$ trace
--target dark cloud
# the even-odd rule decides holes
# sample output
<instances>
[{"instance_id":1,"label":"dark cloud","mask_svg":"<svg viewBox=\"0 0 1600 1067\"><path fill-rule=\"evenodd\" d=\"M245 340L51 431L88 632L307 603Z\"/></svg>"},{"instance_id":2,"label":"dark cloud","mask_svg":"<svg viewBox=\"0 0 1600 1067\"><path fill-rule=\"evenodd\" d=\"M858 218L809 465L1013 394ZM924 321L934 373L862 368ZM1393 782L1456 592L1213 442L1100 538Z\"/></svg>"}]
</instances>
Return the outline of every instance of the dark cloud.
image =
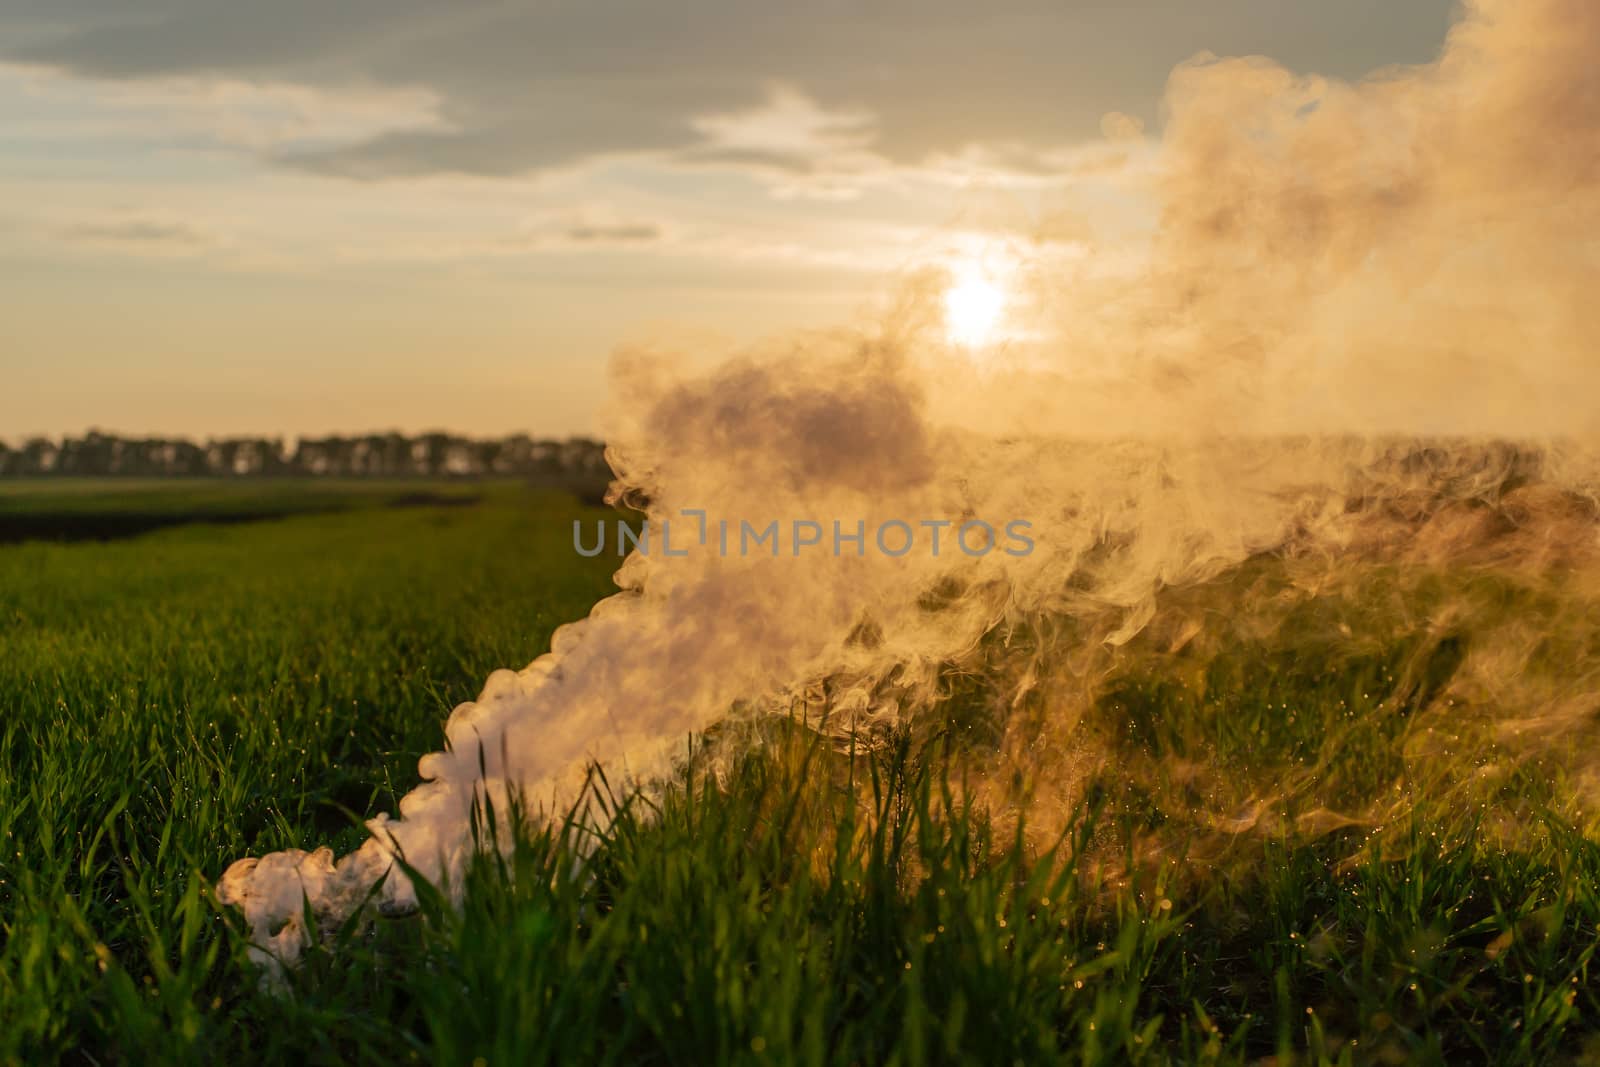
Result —
<instances>
[{"instance_id":1,"label":"dark cloud","mask_svg":"<svg viewBox=\"0 0 1600 1067\"><path fill-rule=\"evenodd\" d=\"M14 0L0 16L0 55L88 75L115 78L214 75L338 87L422 88L438 94L446 129L392 132L335 151L291 157L299 166L366 178L438 172L508 175L571 164L599 155L635 152L695 153L706 147L693 125L698 116L758 106L774 81L791 85L828 109L869 112L877 118L871 150L899 163L989 143L1044 150L1097 134L1102 114L1119 110L1151 120L1166 75L1176 63L1202 49L1224 54L1269 53L1295 67L1353 76L1384 64L1429 59L1442 39L1452 0L1209 0L1127 0L1121 4L1020 0L979 8L949 0L750 5L718 0L663 4L647 0L464 0L447 6L418 0L276 0L143 0L136 15L100 0ZM805 169L791 156L780 169Z\"/></svg>"}]
</instances>

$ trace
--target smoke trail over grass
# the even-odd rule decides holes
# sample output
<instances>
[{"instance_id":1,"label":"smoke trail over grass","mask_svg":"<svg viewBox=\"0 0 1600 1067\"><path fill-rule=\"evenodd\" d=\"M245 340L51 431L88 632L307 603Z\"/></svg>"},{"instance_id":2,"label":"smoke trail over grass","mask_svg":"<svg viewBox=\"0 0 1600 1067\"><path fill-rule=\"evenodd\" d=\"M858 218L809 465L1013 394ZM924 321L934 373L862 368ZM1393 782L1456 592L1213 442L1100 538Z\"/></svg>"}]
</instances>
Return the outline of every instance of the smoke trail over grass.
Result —
<instances>
[{"instance_id":1,"label":"smoke trail over grass","mask_svg":"<svg viewBox=\"0 0 1600 1067\"><path fill-rule=\"evenodd\" d=\"M302 900L324 918L348 915L381 880L381 898L404 904L410 885L390 870L396 850L430 879L459 870L475 797L570 803L592 761L636 781L661 771L686 736L730 716L800 708L830 729L962 723L995 802L1070 811L1093 779L1113 767L1162 819L1220 836L1290 824L1309 832L1380 824L1418 790L1457 790L1477 804L1542 759L1568 774L1580 802L1600 783L1575 752L1595 726L1600 620L1595 434L1600 314L1588 293L1600 261L1600 9L1586 0L1480 0L1465 7L1437 62L1351 84L1292 74L1265 60L1194 60L1173 73L1158 173L1159 225L1137 272L1039 279L1061 331L1030 369L976 375L924 327L924 293L870 335L837 334L699 372L660 352L619 356L610 452L621 495L644 506L656 531L689 509L762 527L772 520L1031 522L1031 553L635 553L618 572L622 589L521 672L501 671L448 721L446 750L422 759L422 783L352 856L288 851L234 865L219 889L243 908L264 948L291 957L303 942Z\"/></svg>"}]
</instances>

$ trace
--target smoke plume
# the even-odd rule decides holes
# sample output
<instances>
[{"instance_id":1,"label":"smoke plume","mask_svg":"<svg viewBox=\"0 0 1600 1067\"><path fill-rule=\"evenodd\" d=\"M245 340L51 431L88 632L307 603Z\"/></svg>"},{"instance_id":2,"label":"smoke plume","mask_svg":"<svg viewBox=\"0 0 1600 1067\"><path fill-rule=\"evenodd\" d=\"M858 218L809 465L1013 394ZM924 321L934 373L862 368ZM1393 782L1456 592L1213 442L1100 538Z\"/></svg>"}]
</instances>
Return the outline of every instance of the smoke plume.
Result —
<instances>
[{"instance_id":1,"label":"smoke plume","mask_svg":"<svg viewBox=\"0 0 1600 1067\"><path fill-rule=\"evenodd\" d=\"M1251 650L1274 648L1284 664L1347 660L1380 638L1409 641L1361 722L1407 715L1400 768L1444 791L1492 778L1505 761L1548 756L1590 730L1600 686L1585 658L1600 648L1597 527L1600 305L1590 294L1600 254L1600 6L1589 0L1476 0L1464 6L1436 62L1348 82L1292 73L1265 59L1196 58L1172 73L1153 189L1160 216L1136 269L1061 271L1034 280L1055 328L1039 359L981 370L939 338L920 292L873 330L808 338L701 372L660 351L620 354L608 440L619 495L646 508L656 543L622 563L618 593L554 636L551 651L520 671L500 670L448 719L445 749L420 761L421 783L351 856L289 851L235 863L218 888L244 911L264 951L292 958L304 943L303 896L322 917L348 915L380 881L382 899L404 905L412 887L392 865L396 850L430 879L457 871L469 849L472 802L519 792L553 810L572 799L592 761L633 782L661 772L687 736L731 715L800 708L832 729L918 722L950 704L953 673L983 681L997 798L1046 810L1073 806L1086 768L1125 758L1097 718L1136 706L1135 681L1158 667L1213 680ZM1301 768L1268 788L1175 759L1144 772L1187 796L1198 820L1230 834L1260 824L1295 794L1304 827L1381 821L1396 795ZM952 540L964 523L1026 520L1032 551L968 553ZM718 551L719 522L779 527L778 550ZM919 539L903 556L881 552L875 534L899 520ZM1438 586L1439 569L1497 575L1496 591ZM798 518L822 526L821 547L796 553L789 542ZM833 521L866 538L835 553ZM945 521L943 552L930 552L926 521ZM658 551L665 523L688 554ZM1553 636L1563 626L1577 654L1554 655ZM1579 792L1600 783L1574 763Z\"/></svg>"}]
</instances>

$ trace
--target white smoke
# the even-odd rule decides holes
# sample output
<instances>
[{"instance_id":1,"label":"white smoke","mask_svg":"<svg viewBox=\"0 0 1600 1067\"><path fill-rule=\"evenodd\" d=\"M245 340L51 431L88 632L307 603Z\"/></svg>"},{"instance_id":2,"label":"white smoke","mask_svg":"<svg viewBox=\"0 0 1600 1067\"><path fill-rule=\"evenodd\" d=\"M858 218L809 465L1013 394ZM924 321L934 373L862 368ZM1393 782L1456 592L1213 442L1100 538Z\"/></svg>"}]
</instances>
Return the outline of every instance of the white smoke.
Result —
<instances>
[{"instance_id":1,"label":"white smoke","mask_svg":"<svg viewBox=\"0 0 1600 1067\"><path fill-rule=\"evenodd\" d=\"M668 355L619 356L610 456L625 494L646 504L653 529L686 529L685 508L758 528L812 518L828 528L820 550L724 554L695 544L686 557L634 553L618 573L622 591L555 636L550 652L519 672L499 671L448 720L446 749L420 761L422 782L351 856L293 851L237 862L220 881L221 898L242 907L263 950L291 959L303 945L302 902L327 919L349 914L381 880L381 898L403 905L412 887L392 866L395 849L429 879L457 872L470 847L473 800L519 791L554 810L572 800L590 762L633 781L649 778L686 737L741 709L785 708L825 679L832 721L914 719L938 702L941 669L1011 628L1073 618L1097 649L1124 644L1153 618L1160 592L1208 580L1257 553L1278 549L1332 557L1377 536L1408 537L1461 501L1499 500L1521 463L1572 499L1596 499L1596 387L1600 385L1600 303L1590 297L1600 249L1600 6L1589 0L1478 0L1465 6L1438 61L1352 83L1294 75L1265 60L1195 60L1173 73L1160 155L1160 227L1136 275L1041 278L1060 331L1046 366L980 377L926 327L925 293L872 334L842 335L688 374ZM886 521L1029 521L1032 553L878 552L870 539ZM1016 670L1015 695L1049 682L1046 640ZM867 528L867 552L832 552L832 521ZM1403 522L1384 528L1374 517L1391 503L1422 500ZM1454 434L1441 462L1404 440ZM1492 435L1531 442L1520 452L1472 445Z\"/></svg>"}]
</instances>

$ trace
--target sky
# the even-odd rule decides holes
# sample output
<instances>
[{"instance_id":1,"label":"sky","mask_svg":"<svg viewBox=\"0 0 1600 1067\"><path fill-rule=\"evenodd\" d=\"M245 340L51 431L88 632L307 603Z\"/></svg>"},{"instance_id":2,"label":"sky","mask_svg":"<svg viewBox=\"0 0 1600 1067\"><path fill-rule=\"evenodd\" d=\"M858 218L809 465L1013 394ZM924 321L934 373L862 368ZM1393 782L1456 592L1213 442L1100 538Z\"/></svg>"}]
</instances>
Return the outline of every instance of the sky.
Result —
<instances>
[{"instance_id":1,"label":"sky","mask_svg":"<svg viewBox=\"0 0 1600 1067\"><path fill-rule=\"evenodd\" d=\"M101 430L198 436L442 429L477 435L594 433L607 400L607 363L620 346L663 345L712 352L877 315L899 286L929 265L945 271L981 325L989 292L969 275L1016 255L1115 255L1153 222L1137 176L1163 126L1162 92L1174 67L1199 55L1268 55L1291 68L1349 79L1436 56L1450 22L1452 0L1065 0L977 5L946 0L788 3L630 0L277 0L0 0L0 439Z\"/></svg>"}]
</instances>

